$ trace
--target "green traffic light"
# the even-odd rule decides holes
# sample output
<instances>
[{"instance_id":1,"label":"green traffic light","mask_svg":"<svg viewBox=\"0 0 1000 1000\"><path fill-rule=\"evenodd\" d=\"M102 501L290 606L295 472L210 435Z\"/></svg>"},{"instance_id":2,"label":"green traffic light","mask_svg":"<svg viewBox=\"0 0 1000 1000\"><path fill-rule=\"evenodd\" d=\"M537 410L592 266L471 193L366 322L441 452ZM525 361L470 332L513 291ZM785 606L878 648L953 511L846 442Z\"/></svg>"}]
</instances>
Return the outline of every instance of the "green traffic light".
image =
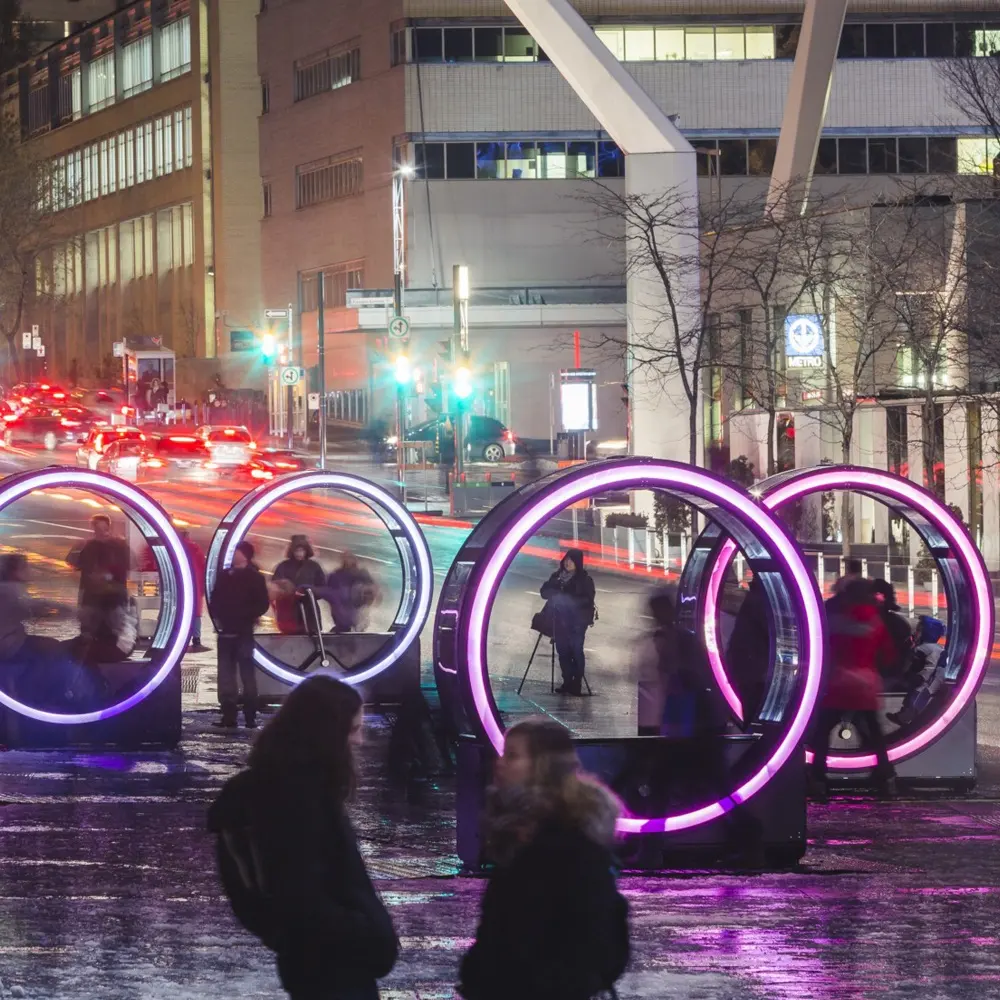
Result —
<instances>
[{"instance_id":1,"label":"green traffic light","mask_svg":"<svg viewBox=\"0 0 1000 1000\"><path fill-rule=\"evenodd\" d=\"M467 399L474 393L474 387L472 373L467 367L460 367L455 370L453 382L453 391L458 399L463 400Z\"/></svg>"},{"instance_id":2,"label":"green traffic light","mask_svg":"<svg viewBox=\"0 0 1000 1000\"><path fill-rule=\"evenodd\" d=\"M271 334L264 334L261 339L260 348L262 358L267 361L273 361L277 353L277 342L275 336Z\"/></svg>"},{"instance_id":3,"label":"green traffic light","mask_svg":"<svg viewBox=\"0 0 1000 1000\"><path fill-rule=\"evenodd\" d=\"M394 365L394 378L396 383L401 386L409 385L412 380L413 376L413 371L409 359L406 355L400 355L396 357Z\"/></svg>"}]
</instances>

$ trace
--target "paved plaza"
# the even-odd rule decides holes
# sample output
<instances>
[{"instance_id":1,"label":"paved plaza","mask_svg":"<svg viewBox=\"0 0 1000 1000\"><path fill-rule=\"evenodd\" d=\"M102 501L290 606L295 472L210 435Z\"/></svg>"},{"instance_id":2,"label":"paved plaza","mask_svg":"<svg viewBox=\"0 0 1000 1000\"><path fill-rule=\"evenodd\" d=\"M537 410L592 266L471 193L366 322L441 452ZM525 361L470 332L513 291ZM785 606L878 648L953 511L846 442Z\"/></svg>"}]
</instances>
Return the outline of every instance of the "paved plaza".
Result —
<instances>
[{"instance_id":1,"label":"paved plaza","mask_svg":"<svg viewBox=\"0 0 1000 1000\"><path fill-rule=\"evenodd\" d=\"M621 998L832 1000L980 998L1000 996L1000 850L1000 754L984 749L981 786L969 797L926 796L882 804L859 797L810 808L811 847L798 869L780 873L672 873L621 877L632 911L634 957L620 990ZM216 883L211 839L203 831L206 804L244 758L249 738L212 732L210 711L189 708L185 713L185 739L175 753L0 753L0 851L5 875L0 885L0 996L72 1000L195 1000L226 997L281 998L269 955L235 923ZM401 961L382 989L385 1000L444 1000L453 996L457 961L474 930L483 880L461 874L454 852L453 786L446 779L394 788L383 773L389 727L383 716L371 715L363 758L362 788L353 810L365 855L402 937Z\"/></svg>"}]
</instances>

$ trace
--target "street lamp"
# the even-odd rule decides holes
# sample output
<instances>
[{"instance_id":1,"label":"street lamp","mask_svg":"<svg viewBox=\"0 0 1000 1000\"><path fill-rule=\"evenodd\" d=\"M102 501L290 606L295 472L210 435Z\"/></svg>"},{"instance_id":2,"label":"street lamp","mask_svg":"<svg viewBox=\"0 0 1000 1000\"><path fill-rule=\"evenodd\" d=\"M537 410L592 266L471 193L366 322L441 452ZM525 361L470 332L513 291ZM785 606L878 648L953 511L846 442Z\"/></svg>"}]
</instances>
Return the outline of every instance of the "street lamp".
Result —
<instances>
[{"instance_id":1,"label":"street lamp","mask_svg":"<svg viewBox=\"0 0 1000 1000\"><path fill-rule=\"evenodd\" d=\"M393 243L394 274L393 285L393 319L403 318L403 291L405 279L405 188L404 181L413 177L416 171L409 162L398 164L392 175ZM412 373L407 356L403 354L396 359L395 375L396 387L397 478L400 485L401 499L405 502L405 471L406 408L405 389L412 379ZM401 345L405 345L407 338L406 334L400 339ZM400 368L401 362L405 362L405 368Z\"/></svg>"},{"instance_id":2,"label":"street lamp","mask_svg":"<svg viewBox=\"0 0 1000 1000\"><path fill-rule=\"evenodd\" d=\"M456 412L454 421L455 447L455 478L457 482L463 471L464 464L465 410L471 390L471 375L469 369L469 332L468 309L470 293L469 266L458 264L453 266L454 342L452 355L456 365L452 373Z\"/></svg>"}]
</instances>

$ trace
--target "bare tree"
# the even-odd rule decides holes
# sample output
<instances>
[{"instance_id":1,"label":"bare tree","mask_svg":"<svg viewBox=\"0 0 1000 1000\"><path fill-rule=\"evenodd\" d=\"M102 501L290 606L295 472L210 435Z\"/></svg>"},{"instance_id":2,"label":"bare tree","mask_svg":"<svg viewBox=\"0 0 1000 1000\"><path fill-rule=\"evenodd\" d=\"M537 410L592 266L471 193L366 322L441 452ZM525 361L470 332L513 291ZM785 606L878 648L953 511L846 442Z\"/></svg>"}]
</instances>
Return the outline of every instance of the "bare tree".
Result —
<instances>
[{"instance_id":1,"label":"bare tree","mask_svg":"<svg viewBox=\"0 0 1000 1000\"><path fill-rule=\"evenodd\" d=\"M52 194L52 178L47 164L37 159L27 145L22 143L19 126L9 118L0 118L0 329L6 342L8 364L12 373L17 376L17 359L16 340L21 335L26 306L36 293L36 273L39 269L39 257L50 239Z\"/></svg>"},{"instance_id":2,"label":"bare tree","mask_svg":"<svg viewBox=\"0 0 1000 1000\"><path fill-rule=\"evenodd\" d=\"M969 57L941 60L939 64L939 71L944 79L951 103L973 122L982 126L1000 144L1000 52L994 50L993 44L985 34L979 51Z\"/></svg>"},{"instance_id":3,"label":"bare tree","mask_svg":"<svg viewBox=\"0 0 1000 1000\"><path fill-rule=\"evenodd\" d=\"M628 373L641 371L659 385L679 383L686 400L690 463L701 464L698 444L706 372L726 364L721 356L723 304L732 297L735 272L731 264L740 251L745 226L752 212L746 201L735 194L720 203L699 204L678 189L668 190L656 197L627 194L597 182L582 198L596 219L595 238L619 250L627 275L655 275L657 297L662 303L651 329L633 330L631 334L603 334L597 346L616 358L625 358ZM700 297L693 309L685 297L692 286L700 287ZM689 248L678 252L677 245Z\"/></svg>"}]
</instances>

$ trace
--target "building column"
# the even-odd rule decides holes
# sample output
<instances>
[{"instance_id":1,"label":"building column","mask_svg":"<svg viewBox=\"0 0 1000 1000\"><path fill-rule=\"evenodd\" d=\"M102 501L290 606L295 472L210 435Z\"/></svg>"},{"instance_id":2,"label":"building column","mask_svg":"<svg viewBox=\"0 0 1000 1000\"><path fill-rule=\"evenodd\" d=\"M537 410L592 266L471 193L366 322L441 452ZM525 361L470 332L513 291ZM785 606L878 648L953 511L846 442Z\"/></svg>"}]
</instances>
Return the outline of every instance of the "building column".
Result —
<instances>
[{"instance_id":1,"label":"building column","mask_svg":"<svg viewBox=\"0 0 1000 1000\"><path fill-rule=\"evenodd\" d=\"M880 471L888 470L887 412L883 406L870 408L871 453L871 466ZM873 540L876 545L887 545L889 540L889 509L885 504L872 500L872 524Z\"/></svg>"},{"instance_id":2,"label":"building column","mask_svg":"<svg viewBox=\"0 0 1000 1000\"><path fill-rule=\"evenodd\" d=\"M907 407L907 454L908 478L913 482L922 486L926 486L922 446L923 433L922 412L922 404L912 404ZM919 535L912 527L908 527L910 562L915 564L923 545Z\"/></svg>"},{"instance_id":3,"label":"building column","mask_svg":"<svg viewBox=\"0 0 1000 1000\"><path fill-rule=\"evenodd\" d=\"M970 519L970 477L968 439L968 417L965 405L960 403L946 410L944 422L944 439L943 443L944 461L945 501L961 510L963 519L967 525Z\"/></svg>"},{"instance_id":4,"label":"building column","mask_svg":"<svg viewBox=\"0 0 1000 1000\"><path fill-rule=\"evenodd\" d=\"M579 97L626 154L626 193L631 197L655 199L668 194L680 211L669 212L675 223L660 234L665 260L692 261L698 260L698 195L695 152L688 142L665 114L599 39L568 0L506 0L509 7L542 48ZM669 376L640 367L629 372L632 419L631 451L635 454L688 462L690 446L688 400L678 375ZM627 268L627 323L629 344L650 347L660 340L667 346L674 338L662 320L670 313L663 283L651 265ZM675 267L673 295L683 329L699 322L699 280L698 267ZM696 427L698 460L702 456L703 422L699 411ZM686 210L690 216L690 228L676 222ZM645 496L639 506L651 506L651 499Z\"/></svg>"},{"instance_id":5,"label":"building column","mask_svg":"<svg viewBox=\"0 0 1000 1000\"><path fill-rule=\"evenodd\" d=\"M984 405L982 409L981 425L982 429L982 460L983 522L981 551L989 573L1000 573L1000 418L992 405Z\"/></svg>"},{"instance_id":6,"label":"building column","mask_svg":"<svg viewBox=\"0 0 1000 1000\"><path fill-rule=\"evenodd\" d=\"M795 412L795 468L812 468L820 465L822 458L822 421L818 415L807 410ZM822 495L814 493L805 497L800 501L802 512L799 528L799 540L803 542L822 542Z\"/></svg>"},{"instance_id":7,"label":"building column","mask_svg":"<svg viewBox=\"0 0 1000 1000\"><path fill-rule=\"evenodd\" d=\"M773 210L787 203L786 211L791 214L799 210L807 198L830 91L848 0L807 0L796 54L793 66L767 202ZM793 184L796 188L793 197L789 189Z\"/></svg>"}]
</instances>

